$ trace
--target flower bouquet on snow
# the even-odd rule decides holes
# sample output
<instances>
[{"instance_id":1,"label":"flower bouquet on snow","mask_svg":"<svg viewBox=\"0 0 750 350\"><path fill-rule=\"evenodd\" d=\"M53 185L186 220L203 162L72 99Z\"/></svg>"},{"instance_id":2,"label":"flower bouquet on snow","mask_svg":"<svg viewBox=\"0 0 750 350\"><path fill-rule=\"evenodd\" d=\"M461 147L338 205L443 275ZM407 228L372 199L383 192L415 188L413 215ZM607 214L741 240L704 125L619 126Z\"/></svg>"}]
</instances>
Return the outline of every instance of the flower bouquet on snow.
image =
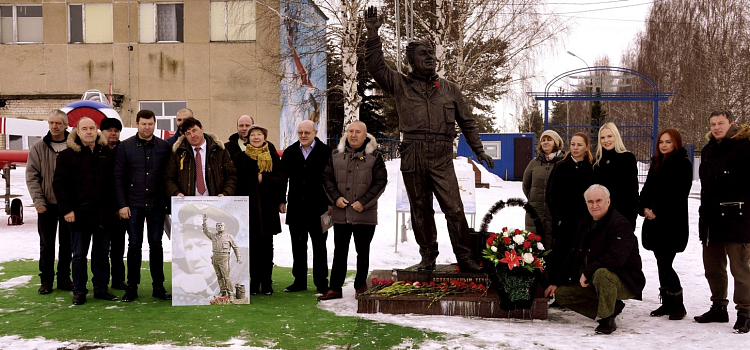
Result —
<instances>
[{"instance_id":1,"label":"flower bouquet on snow","mask_svg":"<svg viewBox=\"0 0 750 350\"><path fill-rule=\"evenodd\" d=\"M494 265L494 273L499 284L498 289L502 297L501 304L502 309L511 310L517 308L531 308L531 289L539 273L543 272L545 265L544 257L550 252L541 244L542 237L538 235L525 230L515 229L510 230L505 226L500 233L490 233L486 241L486 247L483 251L483 257Z\"/></svg>"}]
</instances>

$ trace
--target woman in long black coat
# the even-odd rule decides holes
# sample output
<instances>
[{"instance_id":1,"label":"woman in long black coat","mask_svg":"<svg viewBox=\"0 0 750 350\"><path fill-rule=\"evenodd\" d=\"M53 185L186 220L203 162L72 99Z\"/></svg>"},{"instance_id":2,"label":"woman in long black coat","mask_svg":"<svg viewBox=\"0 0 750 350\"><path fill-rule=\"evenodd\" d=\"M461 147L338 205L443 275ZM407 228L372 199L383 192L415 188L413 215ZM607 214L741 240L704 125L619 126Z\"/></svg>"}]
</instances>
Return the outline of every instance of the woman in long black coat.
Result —
<instances>
[{"instance_id":1,"label":"woman in long black coat","mask_svg":"<svg viewBox=\"0 0 750 350\"><path fill-rule=\"evenodd\" d=\"M638 214L638 169L635 155L626 149L616 125L610 122L605 124L599 129L597 147L592 184L600 184L606 187L610 192L611 205L630 222L634 231Z\"/></svg>"},{"instance_id":2,"label":"woman in long black coat","mask_svg":"<svg viewBox=\"0 0 750 350\"><path fill-rule=\"evenodd\" d=\"M553 238L551 248L551 255L547 262L553 284L560 285L570 284L579 281L555 280L555 276L570 276L576 273L556 273L567 266L560 266L567 256L572 254L576 228L579 222L588 212L583 194L590 185L593 158L590 148L590 138L584 133L579 132L573 135L570 141L570 151L565 155L564 159L556 164L550 176L547 192L547 201L552 217L553 224L552 228Z\"/></svg>"},{"instance_id":3,"label":"woman in long black coat","mask_svg":"<svg viewBox=\"0 0 750 350\"><path fill-rule=\"evenodd\" d=\"M651 312L651 316L659 316L668 315L671 320L682 320L686 314L683 302L682 289L679 278L672 265L677 253L685 250L688 240L689 233L688 210L688 197L692 183L692 165L682 144L681 134L676 129L668 128L659 133L656 150L651 162L647 178L640 195L639 204L640 215L645 217L642 229L642 241L644 248L653 251L657 261L662 305L657 309Z\"/></svg>"},{"instance_id":4,"label":"woman in long black coat","mask_svg":"<svg viewBox=\"0 0 750 350\"><path fill-rule=\"evenodd\" d=\"M273 268L273 236L281 232L280 212L285 201L282 185L283 176L278 153L269 151L272 147L270 143L266 142L267 130L260 125L253 125L249 132L249 141L244 152L235 154L233 161L237 171L237 185L236 196L249 196L250 202L250 294L255 295L261 292L267 295L273 295L271 276Z\"/></svg>"}]
</instances>

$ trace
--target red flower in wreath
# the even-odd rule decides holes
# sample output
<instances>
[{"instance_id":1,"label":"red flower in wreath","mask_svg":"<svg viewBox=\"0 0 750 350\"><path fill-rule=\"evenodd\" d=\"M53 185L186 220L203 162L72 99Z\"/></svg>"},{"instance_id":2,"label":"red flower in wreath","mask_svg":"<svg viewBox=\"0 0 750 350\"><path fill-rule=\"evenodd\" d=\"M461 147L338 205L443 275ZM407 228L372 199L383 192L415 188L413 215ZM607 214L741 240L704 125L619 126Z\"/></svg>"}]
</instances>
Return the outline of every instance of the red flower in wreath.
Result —
<instances>
[{"instance_id":1,"label":"red flower in wreath","mask_svg":"<svg viewBox=\"0 0 750 350\"><path fill-rule=\"evenodd\" d=\"M497 236L495 233L491 233L489 237L486 242L487 245L492 245L494 241Z\"/></svg>"},{"instance_id":2,"label":"red flower in wreath","mask_svg":"<svg viewBox=\"0 0 750 350\"><path fill-rule=\"evenodd\" d=\"M441 88L440 87L439 81L435 80L437 81L434 81L434 87L437 89Z\"/></svg>"},{"instance_id":3,"label":"red flower in wreath","mask_svg":"<svg viewBox=\"0 0 750 350\"><path fill-rule=\"evenodd\" d=\"M511 241L510 237L503 237L503 241L505 245L506 244L507 245L511 243Z\"/></svg>"},{"instance_id":4,"label":"red flower in wreath","mask_svg":"<svg viewBox=\"0 0 750 350\"><path fill-rule=\"evenodd\" d=\"M532 261L532 266L537 267L542 271L544 270L542 264L541 260L535 257L533 263Z\"/></svg>"},{"instance_id":5,"label":"red flower in wreath","mask_svg":"<svg viewBox=\"0 0 750 350\"><path fill-rule=\"evenodd\" d=\"M523 258L517 255L516 255L515 251L511 252L506 251L505 254L505 258L501 259L500 262L507 263L508 265L509 270L513 270L513 267L520 266L520 264L523 259Z\"/></svg>"},{"instance_id":6,"label":"red flower in wreath","mask_svg":"<svg viewBox=\"0 0 750 350\"><path fill-rule=\"evenodd\" d=\"M531 242L528 240L526 240L525 242L524 240L523 246L526 250L527 249L531 246Z\"/></svg>"}]
</instances>

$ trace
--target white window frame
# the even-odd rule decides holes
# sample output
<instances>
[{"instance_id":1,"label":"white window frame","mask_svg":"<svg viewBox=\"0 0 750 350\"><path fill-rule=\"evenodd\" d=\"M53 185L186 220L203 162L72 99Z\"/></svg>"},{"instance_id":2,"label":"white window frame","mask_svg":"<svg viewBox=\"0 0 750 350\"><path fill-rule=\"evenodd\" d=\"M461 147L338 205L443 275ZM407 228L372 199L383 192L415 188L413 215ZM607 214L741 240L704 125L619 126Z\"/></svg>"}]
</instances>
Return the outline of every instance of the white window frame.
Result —
<instances>
[{"instance_id":1,"label":"white window frame","mask_svg":"<svg viewBox=\"0 0 750 350\"><path fill-rule=\"evenodd\" d=\"M483 146L485 153L493 159L497 159L497 160L501 159L501 141L483 141ZM491 149L494 148L497 150L496 154L494 153L489 152L488 149ZM495 146L493 147L487 148L489 147L487 146Z\"/></svg>"},{"instance_id":2,"label":"white window frame","mask_svg":"<svg viewBox=\"0 0 750 350\"><path fill-rule=\"evenodd\" d=\"M156 122L155 128L158 128L158 120L170 120L170 131L176 131L176 127L175 123L176 119L176 115L163 115L165 110L165 103L185 103L185 107L182 108L187 108L187 101L181 100L143 100L139 102L139 110L145 109L142 106L143 103L161 103L162 109L161 115L159 115L154 111L156 115Z\"/></svg>"},{"instance_id":3,"label":"white window frame","mask_svg":"<svg viewBox=\"0 0 750 350\"><path fill-rule=\"evenodd\" d=\"M67 42L70 44L85 44L89 43L86 39L86 5L91 3L67 3ZM70 12L70 6L82 6L82 19L81 17L82 25L82 42L71 42L71 29L70 25L71 19ZM112 27L114 24L114 15L113 11L112 4L108 4L110 5L110 13L112 14L111 23ZM100 44L106 44L114 42L114 29L113 31L113 38L108 42L103 42ZM99 4L98 2L93 4Z\"/></svg>"},{"instance_id":4,"label":"white window frame","mask_svg":"<svg viewBox=\"0 0 750 350\"><path fill-rule=\"evenodd\" d=\"M255 39L241 40L229 39L229 6L228 6L231 1L211 1L211 3L223 3L223 15L224 19L223 30L224 34L223 36L224 40L215 40L211 39L210 42L253 42L257 41L257 30L255 34ZM256 0L237 0L239 1L248 2L252 3L253 7L253 12L254 16L253 21L253 25L257 26L257 4ZM209 19L209 33L211 30L210 26L211 22Z\"/></svg>"},{"instance_id":5,"label":"white window frame","mask_svg":"<svg viewBox=\"0 0 750 350\"><path fill-rule=\"evenodd\" d=\"M37 3L35 4L10 4L0 3L0 6L12 6L13 38L12 42L2 44L44 44L44 39L42 35L42 41L36 42L19 42L18 39L17 7L31 6L38 7L42 8L42 18L44 18L43 8L42 4ZM2 29L0 27L0 35L2 35L1 31ZM43 33L43 27L42 30Z\"/></svg>"},{"instance_id":6,"label":"white window frame","mask_svg":"<svg viewBox=\"0 0 750 350\"><path fill-rule=\"evenodd\" d=\"M185 27L184 10L185 9L184 2L140 2L139 5L144 4L153 4L154 6L153 16L152 20L154 32L153 33L154 41L145 42L141 41L141 36L139 32L139 43L184 43L184 31ZM158 40L158 5L183 5L183 16L182 20L183 26L183 41L176 41ZM139 21L144 20L140 16L140 8L139 11ZM139 30L140 32L140 23L139 25Z\"/></svg>"}]
</instances>

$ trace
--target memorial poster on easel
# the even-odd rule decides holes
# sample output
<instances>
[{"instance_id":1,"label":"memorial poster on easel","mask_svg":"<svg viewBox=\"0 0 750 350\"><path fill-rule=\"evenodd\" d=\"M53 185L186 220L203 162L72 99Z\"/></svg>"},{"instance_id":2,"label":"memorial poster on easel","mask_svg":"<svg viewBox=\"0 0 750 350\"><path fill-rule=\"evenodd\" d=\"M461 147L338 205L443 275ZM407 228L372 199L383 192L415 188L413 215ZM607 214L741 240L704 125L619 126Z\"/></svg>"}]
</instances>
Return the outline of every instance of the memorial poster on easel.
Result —
<instances>
[{"instance_id":1,"label":"memorial poster on easel","mask_svg":"<svg viewBox=\"0 0 750 350\"><path fill-rule=\"evenodd\" d=\"M172 255L172 305L208 305L249 304L249 200L247 196L187 196L185 197L172 197L171 207Z\"/></svg>"}]
</instances>

